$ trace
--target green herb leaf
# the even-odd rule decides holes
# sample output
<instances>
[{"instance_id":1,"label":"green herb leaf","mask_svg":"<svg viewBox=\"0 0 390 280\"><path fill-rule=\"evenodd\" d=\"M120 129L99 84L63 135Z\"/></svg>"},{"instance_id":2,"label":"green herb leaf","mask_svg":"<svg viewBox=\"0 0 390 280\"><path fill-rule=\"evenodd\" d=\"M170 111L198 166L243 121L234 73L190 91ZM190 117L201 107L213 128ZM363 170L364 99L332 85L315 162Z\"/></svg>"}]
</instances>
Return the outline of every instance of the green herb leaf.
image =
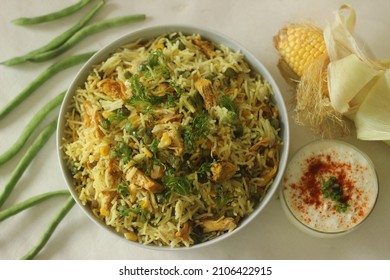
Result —
<instances>
[{"instance_id":1,"label":"green herb leaf","mask_svg":"<svg viewBox=\"0 0 390 280\"><path fill-rule=\"evenodd\" d=\"M131 88L134 94L134 97L132 98L136 98L141 100L145 100L146 98L146 96L143 85L141 84L140 79L138 74L136 74L132 76L130 80L131 86Z\"/></svg>"},{"instance_id":2,"label":"green herb leaf","mask_svg":"<svg viewBox=\"0 0 390 280\"><path fill-rule=\"evenodd\" d=\"M186 147L188 150L192 150L194 143L203 137L207 136L209 132L209 117L207 114L201 113L196 115L195 115L193 119L191 124L184 127L184 143Z\"/></svg>"},{"instance_id":3,"label":"green herb leaf","mask_svg":"<svg viewBox=\"0 0 390 280\"><path fill-rule=\"evenodd\" d=\"M203 108L203 100L201 96L197 90L194 94L189 97L189 100L196 110L196 112L202 112Z\"/></svg>"},{"instance_id":4,"label":"green herb leaf","mask_svg":"<svg viewBox=\"0 0 390 280\"><path fill-rule=\"evenodd\" d=\"M124 128L125 131L129 133L133 132L135 130L134 126L130 121L126 121Z\"/></svg>"},{"instance_id":5,"label":"green herb leaf","mask_svg":"<svg viewBox=\"0 0 390 280\"><path fill-rule=\"evenodd\" d=\"M169 69L165 64L165 59L164 55L162 51L158 49L158 50L155 51L149 54L145 63L141 64L139 69L143 76L147 78L155 78L156 74L161 76L165 79L169 79L170 78L170 74Z\"/></svg>"},{"instance_id":6,"label":"green herb leaf","mask_svg":"<svg viewBox=\"0 0 390 280\"><path fill-rule=\"evenodd\" d=\"M117 146L110 151L110 157L119 159L122 164L126 164L131 158L133 152L131 148L124 142L120 142Z\"/></svg>"},{"instance_id":7,"label":"green herb leaf","mask_svg":"<svg viewBox=\"0 0 390 280\"><path fill-rule=\"evenodd\" d=\"M147 65L152 68L159 65L159 59L162 55L162 54L161 50L156 50L148 56L147 61Z\"/></svg>"},{"instance_id":8,"label":"green herb leaf","mask_svg":"<svg viewBox=\"0 0 390 280\"><path fill-rule=\"evenodd\" d=\"M151 95L153 96L148 96L146 89L145 89L140 80L140 78L138 74L136 74L132 76L130 80L132 92L133 92L133 96L128 100L129 104L134 105L138 104L143 105L149 105L148 110L151 109L150 106L160 104L164 99L163 97L157 96Z\"/></svg>"},{"instance_id":9,"label":"green herb leaf","mask_svg":"<svg viewBox=\"0 0 390 280\"><path fill-rule=\"evenodd\" d=\"M228 96L224 95L226 96L221 96L220 100L220 104L223 108L224 107L230 111L235 112L236 112L236 108L235 104L231 98L232 97Z\"/></svg>"},{"instance_id":10,"label":"green herb leaf","mask_svg":"<svg viewBox=\"0 0 390 280\"><path fill-rule=\"evenodd\" d=\"M101 126L105 129L109 129L111 124L111 122L107 119L102 119L101 122Z\"/></svg>"},{"instance_id":11,"label":"green herb leaf","mask_svg":"<svg viewBox=\"0 0 390 280\"><path fill-rule=\"evenodd\" d=\"M220 105L221 106L225 108L231 112L231 121L234 121L238 119L238 116L235 103L234 102L231 98L230 96L222 96L219 101Z\"/></svg>"},{"instance_id":12,"label":"green herb leaf","mask_svg":"<svg viewBox=\"0 0 390 280\"><path fill-rule=\"evenodd\" d=\"M230 202L232 198L231 196L226 194L224 190L222 185L220 184L215 184L213 187L218 194L217 198L216 199L216 205L219 210Z\"/></svg>"},{"instance_id":13,"label":"green herb leaf","mask_svg":"<svg viewBox=\"0 0 390 280\"><path fill-rule=\"evenodd\" d=\"M201 173L206 173L210 171L212 164L211 162L205 162L199 167L198 172Z\"/></svg>"},{"instance_id":14,"label":"green herb leaf","mask_svg":"<svg viewBox=\"0 0 390 280\"><path fill-rule=\"evenodd\" d=\"M158 149L158 145L160 141L159 140L155 138L155 140L154 138L149 148L152 153L155 154L157 153Z\"/></svg>"},{"instance_id":15,"label":"green herb leaf","mask_svg":"<svg viewBox=\"0 0 390 280\"><path fill-rule=\"evenodd\" d=\"M136 214L141 216L141 220L144 221L146 221L150 219L150 214L151 214L149 210L143 208L138 204L136 204L131 208L128 210Z\"/></svg>"},{"instance_id":16,"label":"green herb leaf","mask_svg":"<svg viewBox=\"0 0 390 280\"><path fill-rule=\"evenodd\" d=\"M131 210L130 209L130 208L125 205L119 205L117 209L119 213L120 216L123 217L128 216Z\"/></svg>"},{"instance_id":17,"label":"green herb leaf","mask_svg":"<svg viewBox=\"0 0 390 280\"><path fill-rule=\"evenodd\" d=\"M341 185L337 183L336 177L332 176L330 176L328 180L326 181L325 182L321 176L321 190L325 199L330 199L336 203L335 207L337 212L346 212L348 208L350 205L346 202L344 197L343 196L343 192L342 187Z\"/></svg>"},{"instance_id":18,"label":"green herb leaf","mask_svg":"<svg viewBox=\"0 0 390 280\"><path fill-rule=\"evenodd\" d=\"M183 176L177 177L173 175L168 173L162 179L163 184L169 189L175 191L181 195L189 195L192 184L186 176Z\"/></svg>"},{"instance_id":19,"label":"green herb leaf","mask_svg":"<svg viewBox=\"0 0 390 280\"><path fill-rule=\"evenodd\" d=\"M117 190L117 191L120 195L125 196L129 195L129 191L127 185L124 183L120 183L119 185L118 183Z\"/></svg>"}]
</instances>

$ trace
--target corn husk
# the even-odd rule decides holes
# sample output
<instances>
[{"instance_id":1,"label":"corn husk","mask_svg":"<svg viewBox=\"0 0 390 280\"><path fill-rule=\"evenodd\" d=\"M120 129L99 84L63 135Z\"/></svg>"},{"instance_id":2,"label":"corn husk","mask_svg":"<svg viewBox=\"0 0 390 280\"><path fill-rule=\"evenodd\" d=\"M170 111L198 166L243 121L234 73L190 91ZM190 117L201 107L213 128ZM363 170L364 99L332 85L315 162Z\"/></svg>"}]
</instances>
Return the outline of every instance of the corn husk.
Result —
<instances>
[{"instance_id":1,"label":"corn husk","mask_svg":"<svg viewBox=\"0 0 390 280\"><path fill-rule=\"evenodd\" d=\"M381 75L376 81L373 86L368 92L367 96L361 104L356 114L354 119L357 130L357 138L364 140L382 140L386 141L390 139L390 93L388 80L385 75Z\"/></svg>"},{"instance_id":2,"label":"corn husk","mask_svg":"<svg viewBox=\"0 0 390 280\"><path fill-rule=\"evenodd\" d=\"M356 20L356 15L353 9L347 5L342 5L335 15L335 19L332 25L328 25L324 32L324 36L330 61L328 68L328 77L329 95L333 108L339 113L349 118L354 121L356 128L357 138L363 140L382 140L390 144L390 70L388 61L376 61L366 56L359 47L352 35Z\"/></svg>"},{"instance_id":3,"label":"corn husk","mask_svg":"<svg viewBox=\"0 0 390 280\"><path fill-rule=\"evenodd\" d=\"M343 58L337 60L330 63L328 69L328 80L329 94L332 106L334 107L336 111L353 119L353 115L358 109L362 102L368 94L369 88L373 86L377 79L381 74L380 72L374 69L360 59L355 54L351 54Z\"/></svg>"}]
</instances>

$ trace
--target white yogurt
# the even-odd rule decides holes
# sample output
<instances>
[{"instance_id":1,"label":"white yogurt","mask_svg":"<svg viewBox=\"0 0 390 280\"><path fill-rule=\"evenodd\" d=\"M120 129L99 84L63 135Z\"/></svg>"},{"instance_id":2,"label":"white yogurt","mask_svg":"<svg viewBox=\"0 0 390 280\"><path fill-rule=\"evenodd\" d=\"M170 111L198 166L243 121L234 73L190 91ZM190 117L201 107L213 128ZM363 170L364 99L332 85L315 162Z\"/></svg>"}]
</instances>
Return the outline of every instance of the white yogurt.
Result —
<instances>
[{"instance_id":1,"label":"white yogurt","mask_svg":"<svg viewBox=\"0 0 390 280\"><path fill-rule=\"evenodd\" d=\"M291 160L285 174L281 189L281 199L283 207L293 223L299 226L305 231L319 235L337 235L345 233L359 225L371 212L376 202L378 194L378 182L373 164L366 155L354 147L341 141L329 140L319 140L311 143L299 150ZM332 177L336 179L335 192L341 191L338 199L327 198L321 186Z\"/></svg>"}]
</instances>

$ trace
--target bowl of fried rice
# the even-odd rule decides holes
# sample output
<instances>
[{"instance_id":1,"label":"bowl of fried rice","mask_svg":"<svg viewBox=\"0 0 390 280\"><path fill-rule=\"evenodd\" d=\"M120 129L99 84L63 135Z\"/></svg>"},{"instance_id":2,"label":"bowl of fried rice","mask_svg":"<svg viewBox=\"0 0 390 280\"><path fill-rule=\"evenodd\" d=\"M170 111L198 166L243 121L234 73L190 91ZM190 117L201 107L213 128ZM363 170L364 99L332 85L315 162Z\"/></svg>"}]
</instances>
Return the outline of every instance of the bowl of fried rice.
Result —
<instances>
[{"instance_id":1,"label":"bowl of fried rice","mask_svg":"<svg viewBox=\"0 0 390 280\"><path fill-rule=\"evenodd\" d=\"M70 85L61 108L57 136L57 146L60 165L67 185L76 202L87 216L99 225L132 244L152 248L172 250L199 247L214 243L236 233L256 217L272 198L281 180L286 164L289 146L289 133L287 111L281 94L275 82L265 67L241 45L227 37L216 32L195 27L171 25L146 28L121 37L99 51L84 65Z\"/></svg>"}]
</instances>

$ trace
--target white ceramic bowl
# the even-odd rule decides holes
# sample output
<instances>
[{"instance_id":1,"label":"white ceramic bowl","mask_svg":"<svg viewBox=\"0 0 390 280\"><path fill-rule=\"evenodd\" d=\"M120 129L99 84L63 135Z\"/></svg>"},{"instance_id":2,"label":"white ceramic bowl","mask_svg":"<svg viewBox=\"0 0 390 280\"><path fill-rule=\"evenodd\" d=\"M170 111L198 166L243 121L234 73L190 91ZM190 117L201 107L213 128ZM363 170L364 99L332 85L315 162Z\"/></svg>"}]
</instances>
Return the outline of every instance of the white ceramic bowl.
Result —
<instances>
[{"instance_id":1,"label":"white ceramic bowl","mask_svg":"<svg viewBox=\"0 0 390 280\"><path fill-rule=\"evenodd\" d=\"M78 195L73 187L72 176L66 165L63 152L60 148L62 144L63 134L65 123L65 113L75 91L79 86L83 85L93 65L94 65L108 58L111 53L123 45L133 42L140 38L146 39L150 39L167 32L181 32L184 34L199 34L204 38L218 44L222 44L234 50L239 50L244 54L252 69L260 73L271 85L274 93L274 101L279 109L281 129L281 137L284 144L280 152L280 161L277 174L272 185L261 202L257 206L253 213L242 220L237 228L230 233L226 233L216 238L206 242L194 245L188 248L196 248L211 244L235 234L253 220L264 208L269 202L277 189L282 177L287 161L289 146L289 129L287 112L283 98L277 85L271 75L260 61L242 46L233 40L216 32L196 27L176 25L160 26L142 29L124 36L107 45L95 54L80 70L71 84L67 92L61 108L59 119L57 135L57 149L60 166L62 170L65 181L71 193L78 205L87 216L97 224L112 233L125 240L122 234L117 233L114 229L108 226L102 221L95 217L87 206L82 205L78 198ZM185 247L176 248L152 246L146 246L136 242L128 242L143 247L165 250L182 250L187 248Z\"/></svg>"}]
</instances>

